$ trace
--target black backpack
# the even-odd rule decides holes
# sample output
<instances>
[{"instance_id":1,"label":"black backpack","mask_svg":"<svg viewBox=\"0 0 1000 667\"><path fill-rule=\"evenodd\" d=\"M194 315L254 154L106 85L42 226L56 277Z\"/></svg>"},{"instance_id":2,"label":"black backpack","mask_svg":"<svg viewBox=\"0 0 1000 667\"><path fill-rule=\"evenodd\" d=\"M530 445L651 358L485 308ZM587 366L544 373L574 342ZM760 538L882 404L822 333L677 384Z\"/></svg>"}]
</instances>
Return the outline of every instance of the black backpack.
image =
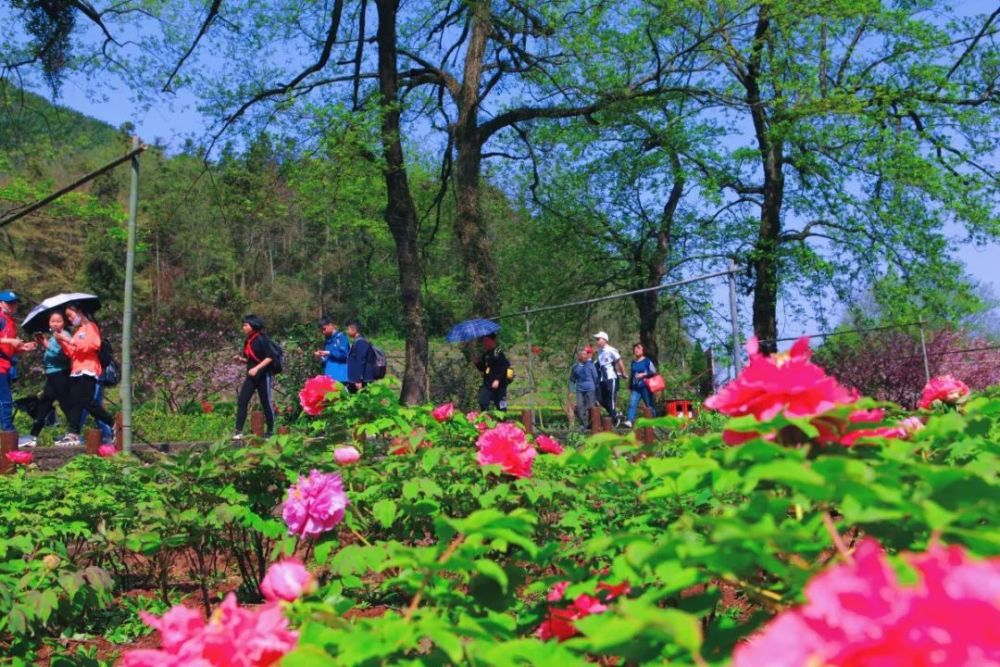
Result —
<instances>
[{"instance_id":1,"label":"black backpack","mask_svg":"<svg viewBox=\"0 0 1000 667\"><path fill-rule=\"evenodd\" d=\"M273 374L278 374L283 372L283 358L284 356L282 347L265 335L264 340L267 346L268 354L272 361L268 368Z\"/></svg>"},{"instance_id":2,"label":"black backpack","mask_svg":"<svg viewBox=\"0 0 1000 667\"><path fill-rule=\"evenodd\" d=\"M121 381L121 372L119 363L115 358L112 346L106 338L102 338L100 347L98 353L98 358L102 368L102 372L97 381L104 386L116 386Z\"/></svg>"},{"instance_id":3,"label":"black backpack","mask_svg":"<svg viewBox=\"0 0 1000 667\"><path fill-rule=\"evenodd\" d=\"M387 358L385 352L379 347L372 345L375 361L374 360L373 379L377 380L385 378L387 371Z\"/></svg>"}]
</instances>

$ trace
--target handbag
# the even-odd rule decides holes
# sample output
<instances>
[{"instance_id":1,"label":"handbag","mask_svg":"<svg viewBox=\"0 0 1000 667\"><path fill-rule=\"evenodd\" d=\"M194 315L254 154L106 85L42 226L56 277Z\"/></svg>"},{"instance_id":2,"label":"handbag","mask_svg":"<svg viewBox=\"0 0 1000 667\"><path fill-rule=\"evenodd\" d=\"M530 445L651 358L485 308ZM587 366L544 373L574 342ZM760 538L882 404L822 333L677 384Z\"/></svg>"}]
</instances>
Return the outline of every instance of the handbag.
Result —
<instances>
[{"instance_id":1,"label":"handbag","mask_svg":"<svg viewBox=\"0 0 1000 667\"><path fill-rule=\"evenodd\" d=\"M657 374L643 380L647 387L651 392L656 393L665 390L665 382L663 376L659 374Z\"/></svg>"}]
</instances>

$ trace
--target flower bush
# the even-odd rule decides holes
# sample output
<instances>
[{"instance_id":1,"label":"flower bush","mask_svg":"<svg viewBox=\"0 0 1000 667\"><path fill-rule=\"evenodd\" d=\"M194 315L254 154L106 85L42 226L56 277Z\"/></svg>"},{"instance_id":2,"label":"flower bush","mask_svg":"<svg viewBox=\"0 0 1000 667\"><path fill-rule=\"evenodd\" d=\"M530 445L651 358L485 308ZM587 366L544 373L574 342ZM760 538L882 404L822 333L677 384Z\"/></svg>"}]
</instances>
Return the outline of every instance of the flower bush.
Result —
<instances>
[{"instance_id":1,"label":"flower bush","mask_svg":"<svg viewBox=\"0 0 1000 667\"><path fill-rule=\"evenodd\" d=\"M314 419L301 418L295 434L236 448L230 442L163 455L80 457L54 472L20 466L0 480L0 647L17 664L39 664L53 650L72 662L76 646L130 635L116 651L151 664L245 664L278 659L289 665L446 664L622 664L725 665L765 655L774 664L864 664L905 635L928 664L990 664L993 637L975 633L993 621L1000 507L1000 392L971 396L950 409L909 414L895 406L855 396L798 349L784 358L755 357L740 383L749 406L727 399L728 422L715 411L693 420L651 419L659 442L641 445L631 433L530 437L499 413L435 419L432 406L398 406L393 385L377 383L357 394L340 396ZM155 644L129 645L154 628L140 622L141 611L161 630ZM345 467L345 449L365 454ZM201 610L176 611L180 597ZM246 645L246 654L214 649ZM752 388L769 376L766 393Z\"/></svg>"}]
</instances>

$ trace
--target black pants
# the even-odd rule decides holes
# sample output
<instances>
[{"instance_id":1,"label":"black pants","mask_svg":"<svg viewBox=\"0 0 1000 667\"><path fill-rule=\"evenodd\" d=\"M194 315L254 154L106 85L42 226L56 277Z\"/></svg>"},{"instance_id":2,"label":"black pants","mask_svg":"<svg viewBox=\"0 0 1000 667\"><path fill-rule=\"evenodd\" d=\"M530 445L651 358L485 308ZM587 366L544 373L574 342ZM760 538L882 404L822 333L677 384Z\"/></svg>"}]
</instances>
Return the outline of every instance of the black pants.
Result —
<instances>
[{"instance_id":1,"label":"black pants","mask_svg":"<svg viewBox=\"0 0 1000 667\"><path fill-rule=\"evenodd\" d=\"M242 432L247 415L250 401L255 392L258 395L267 425L267 434L272 434L274 430L274 416L272 400L272 374L263 371L254 376L246 375L238 395L238 404L236 422L236 432Z\"/></svg>"},{"instance_id":2,"label":"black pants","mask_svg":"<svg viewBox=\"0 0 1000 667\"><path fill-rule=\"evenodd\" d=\"M95 389L97 381L92 375L81 375L69 378L69 397L70 407L67 413L68 425L70 433L79 434L83 425L81 419L85 410L91 418L110 424L115 424L115 418L100 405L95 399Z\"/></svg>"},{"instance_id":3,"label":"black pants","mask_svg":"<svg viewBox=\"0 0 1000 667\"><path fill-rule=\"evenodd\" d=\"M69 423L70 404L69 393L70 380L68 372L46 373L46 381L34 413L34 420L30 435L37 437L43 429L56 401L58 401L64 415Z\"/></svg>"},{"instance_id":4,"label":"black pants","mask_svg":"<svg viewBox=\"0 0 1000 667\"><path fill-rule=\"evenodd\" d=\"M506 395L507 387L501 384L498 389L492 389L488 384L481 387L478 394L478 399L481 411L485 411L489 409L491 402L501 411L507 411L507 406Z\"/></svg>"},{"instance_id":5,"label":"black pants","mask_svg":"<svg viewBox=\"0 0 1000 667\"><path fill-rule=\"evenodd\" d=\"M616 407L616 400L618 391L619 381L617 377L609 380L602 380L598 386L598 403L607 410L609 415L613 420L617 421L618 417L618 413Z\"/></svg>"}]
</instances>

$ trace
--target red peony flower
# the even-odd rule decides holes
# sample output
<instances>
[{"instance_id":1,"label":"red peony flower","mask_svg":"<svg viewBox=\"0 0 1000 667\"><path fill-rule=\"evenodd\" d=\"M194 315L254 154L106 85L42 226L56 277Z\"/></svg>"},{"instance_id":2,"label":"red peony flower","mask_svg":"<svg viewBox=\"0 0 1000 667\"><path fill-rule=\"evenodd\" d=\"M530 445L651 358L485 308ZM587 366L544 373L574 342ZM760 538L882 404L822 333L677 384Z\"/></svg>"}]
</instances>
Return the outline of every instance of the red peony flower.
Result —
<instances>
[{"instance_id":1,"label":"red peony flower","mask_svg":"<svg viewBox=\"0 0 1000 667\"><path fill-rule=\"evenodd\" d=\"M6 453L5 458L11 463L18 465L26 466L31 464L33 460L33 455L31 452L20 450L15 450Z\"/></svg>"},{"instance_id":2,"label":"red peony flower","mask_svg":"<svg viewBox=\"0 0 1000 667\"><path fill-rule=\"evenodd\" d=\"M518 477L532 477L532 463L538 452L527 441L523 431L510 423L504 422L491 429L486 431L479 436L476 443L479 450L477 460L481 466L490 465L499 465L505 473Z\"/></svg>"},{"instance_id":3,"label":"red peony flower","mask_svg":"<svg viewBox=\"0 0 1000 667\"><path fill-rule=\"evenodd\" d=\"M767 421L782 413L791 418L810 417L822 414L837 406L857 402L857 393L840 385L820 367L810 361L811 353L807 336L799 339L787 353L768 357L759 353L759 345L756 338L751 338L746 345L750 358L748 365L735 380L721 388L718 393L705 400L704 405L729 416L752 415L761 421Z\"/></svg>"},{"instance_id":4,"label":"red peony flower","mask_svg":"<svg viewBox=\"0 0 1000 667\"><path fill-rule=\"evenodd\" d=\"M432 416L437 422L442 423L451 419L455 412L454 404L450 402L436 407L432 411Z\"/></svg>"},{"instance_id":5,"label":"red peony flower","mask_svg":"<svg viewBox=\"0 0 1000 667\"><path fill-rule=\"evenodd\" d=\"M210 414L214 412L214 404L207 400L202 400L200 403L202 410L204 414Z\"/></svg>"},{"instance_id":6,"label":"red peony flower","mask_svg":"<svg viewBox=\"0 0 1000 667\"><path fill-rule=\"evenodd\" d=\"M108 458L115 456L118 452L117 448L111 444L106 444L98 447L97 453L99 457Z\"/></svg>"},{"instance_id":7,"label":"red peony flower","mask_svg":"<svg viewBox=\"0 0 1000 667\"><path fill-rule=\"evenodd\" d=\"M575 620L594 614L602 613L608 609L607 603L618 597L629 593L631 589L627 581L614 586L602 582L597 585L598 596L579 594L568 608L549 607L546 617L534 634L542 640L555 639L563 641L579 634L574 624ZM547 602L561 602L571 582L563 581L553 585L547 595Z\"/></svg>"},{"instance_id":8,"label":"red peony flower","mask_svg":"<svg viewBox=\"0 0 1000 667\"><path fill-rule=\"evenodd\" d=\"M935 377L930 380L923 389L921 397L917 406L922 409L930 409L936 401L948 405L955 405L963 401L970 393L969 386L949 375Z\"/></svg>"},{"instance_id":9,"label":"red peony flower","mask_svg":"<svg viewBox=\"0 0 1000 667\"><path fill-rule=\"evenodd\" d=\"M535 437L535 443L541 452L557 455L563 453L564 447L557 441L549 436L543 434Z\"/></svg>"},{"instance_id":10,"label":"red peony flower","mask_svg":"<svg viewBox=\"0 0 1000 667\"><path fill-rule=\"evenodd\" d=\"M158 618L146 612L140 612L143 621L161 633L161 649L135 649L126 651L120 664L124 667L180 667L187 666L210 667L236 666L243 667L267 667L278 664L284 655L292 650L297 643L298 633L290 630L280 606L271 602L254 611L238 606L234 593L229 594L206 623L200 612L177 605Z\"/></svg>"},{"instance_id":11,"label":"red peony flower","mask_svg":"<svg viewBox=\"0 0 1000 667\"><path fill-rule=\"evenodd\" d=\"M532 354L536 356L540 356L542 353L542 349L538 346L532 346L531 349Z\"/></svg>"},{"instance_id":12,"label":"red peony flower","mask_svg":"<svg viewBox=\"0 0 1000 667\"><path fill-rule=\"evenodd\" d=\"M1000 564L1000 558L973 562L960 547L932 546L928 552L904 556L920 577L915 585L901 585L876 541L867 538L856 550L853 564L835 566L815 577L806 587L807 605L780 614L759 633L734 651L733 667L800 667L804 665L829 665L839 667L863 667L873 665L926 665L969 666L1000 664Z\"/></svg>"},{"instance_id":13,"label":"red peony flower","mask_svg":"<svg viewBox=\"0 0 1000 667\"><path fill-rule=\"evenodd\" d=\"M319 416L323 411L336 397L329 395L339 393L340 385L327 375L319 375L306 380L302 389L299 393L299 399L301 407L306 414L312 416Z\"/></svg>"}]
</instances>

